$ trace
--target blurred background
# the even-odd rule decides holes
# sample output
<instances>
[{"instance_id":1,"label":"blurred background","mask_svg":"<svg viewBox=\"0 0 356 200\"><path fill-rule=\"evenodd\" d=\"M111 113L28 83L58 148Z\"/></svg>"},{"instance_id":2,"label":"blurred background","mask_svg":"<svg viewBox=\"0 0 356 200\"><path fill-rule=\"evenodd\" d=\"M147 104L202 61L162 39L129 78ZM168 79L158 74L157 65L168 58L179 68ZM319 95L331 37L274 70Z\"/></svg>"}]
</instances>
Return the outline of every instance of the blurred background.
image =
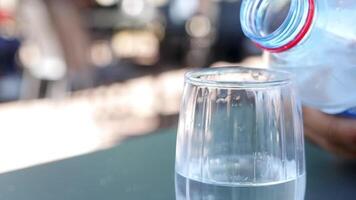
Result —
<instances>
[{"instance_id":1,"label":"blurred background","mask_svg":"<svg viewBox=\"0 0 356 200\"><path fill-rule=\"evenodd\" d=\"M183 74L188 69L210 66L214 63L221 61L239 63L253 58L258 59L261 52L243 36L239 22L239 0L0 0L0 148L0 157L4 162L0 167L0 172L12 170L107 148L117 144L126 137L152 132L160 128L176 125L183 83Z\"/></svg>"}]
</instances>

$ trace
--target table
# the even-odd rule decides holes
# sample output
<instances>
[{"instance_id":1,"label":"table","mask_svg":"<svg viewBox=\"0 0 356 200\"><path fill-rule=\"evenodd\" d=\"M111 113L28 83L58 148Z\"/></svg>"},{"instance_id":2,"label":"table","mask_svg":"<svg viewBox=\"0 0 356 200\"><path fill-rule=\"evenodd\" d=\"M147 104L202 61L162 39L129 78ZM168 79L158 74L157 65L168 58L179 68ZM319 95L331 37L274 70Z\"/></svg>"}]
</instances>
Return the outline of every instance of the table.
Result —
<instances>
[{"instance_id":1,"label":"table","mask_svg":"<svg viewBox=\"0 0 356 200\"><path fill-rule=\"evenodd\" d=\"M145 136L130 139L110 149L33 167L4 174L0 174L0 200L125 200L174 200L174 172L175 138L176 128L159 131ZM306 200L347 200L356 198L356 162L341 161L329 155L323 151L307 143L306 147L308 180Z\"/></svg>"}]
</instances>

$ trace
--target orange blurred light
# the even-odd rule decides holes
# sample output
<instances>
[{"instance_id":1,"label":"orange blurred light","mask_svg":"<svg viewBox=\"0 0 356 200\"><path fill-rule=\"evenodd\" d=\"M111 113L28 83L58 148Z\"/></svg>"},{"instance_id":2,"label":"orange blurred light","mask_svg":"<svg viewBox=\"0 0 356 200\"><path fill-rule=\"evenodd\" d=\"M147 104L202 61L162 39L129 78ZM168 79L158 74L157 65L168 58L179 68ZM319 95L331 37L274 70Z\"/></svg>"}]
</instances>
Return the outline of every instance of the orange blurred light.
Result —
<instances>
[{"instance_id":1,"label":"orange blurred light","mask_svg":"<svg viewBox=\"0 0 356 200\"><path fill-rule=\"evenodd\" d=\"M115 54L118 58L130 58L137 59L144 62L147 61L147 64L156 61L159 53L159 40L157 36L153 33L149 31L123 31L114 35L112 40L112 44L111 44Z\"/></svg>"},{"instance_id":2,"label":"orange blurred light","mask_svg":"<svg viewBox=\"0 0 356 200\"><path fill-rule=\"evenodd\" d=\"M186 30L188 34L192 37L200 38L208 36L211 32L212 30L212 26L210 20L207 16L200 15L192 17L190 20L187 21L186 26Z\"/></svg>"},{"instance_id":3,"label":"orange blurred light","mask_svg":"<svg viewBox=\"0 0 356 200\"><path fill-rule=\"evenodd\" d=\"M97 41L99 42L95 42L91 47L90 52L90 56L92 63L96 66L101 67L105 67L109 65L113 62L113 57L110 46L109 42L103 41Z\"/></svg>"}]
</instances>

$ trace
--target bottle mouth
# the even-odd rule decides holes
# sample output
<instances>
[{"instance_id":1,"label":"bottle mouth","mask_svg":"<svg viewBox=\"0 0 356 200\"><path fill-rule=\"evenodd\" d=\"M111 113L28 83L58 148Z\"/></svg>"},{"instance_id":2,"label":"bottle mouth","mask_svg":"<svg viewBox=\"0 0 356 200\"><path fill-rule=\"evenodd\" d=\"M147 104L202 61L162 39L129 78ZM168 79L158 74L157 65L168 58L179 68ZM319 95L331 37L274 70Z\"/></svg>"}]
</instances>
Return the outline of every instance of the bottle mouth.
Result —
<instances>
[{"instance_id":1,"label":"bottle mouth","mask_svg":"<svg viewBox=\"0 0 356 200\"><path fill-rule=\"evenodd\" d=\"M241 7L241 16L240 16L242 28L245 34L261 48L273 52L282 52L292 48L301 42L305 37L311 28L315 14L315 0L243 0Z\"/></svg>"}]
</instances>

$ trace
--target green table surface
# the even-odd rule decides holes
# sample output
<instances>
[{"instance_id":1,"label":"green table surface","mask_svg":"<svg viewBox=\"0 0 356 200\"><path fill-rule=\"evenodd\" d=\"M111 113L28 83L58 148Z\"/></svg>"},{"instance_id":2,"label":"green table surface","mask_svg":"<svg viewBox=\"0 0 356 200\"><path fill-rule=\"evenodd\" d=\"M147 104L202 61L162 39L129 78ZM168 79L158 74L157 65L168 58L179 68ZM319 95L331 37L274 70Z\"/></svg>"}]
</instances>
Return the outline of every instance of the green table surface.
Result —
<instances>
[{"instance_id":1,"label":"green table surface","mask_svg":"<svg viewBox=\"0 0 356 200\"><path fill-rule=\"evenodd\" d=\"M159 132L136 138L132 138L110 149L72 158L3 174L0 174L0 200L166 200L175 199L174 190L174 166L176 129L167 129ZM306 147L308 180L306 200L351 200L356 199L356 162L341 161L329 155L323 151L307 143Z\"/></svg>"}]
</instances>

